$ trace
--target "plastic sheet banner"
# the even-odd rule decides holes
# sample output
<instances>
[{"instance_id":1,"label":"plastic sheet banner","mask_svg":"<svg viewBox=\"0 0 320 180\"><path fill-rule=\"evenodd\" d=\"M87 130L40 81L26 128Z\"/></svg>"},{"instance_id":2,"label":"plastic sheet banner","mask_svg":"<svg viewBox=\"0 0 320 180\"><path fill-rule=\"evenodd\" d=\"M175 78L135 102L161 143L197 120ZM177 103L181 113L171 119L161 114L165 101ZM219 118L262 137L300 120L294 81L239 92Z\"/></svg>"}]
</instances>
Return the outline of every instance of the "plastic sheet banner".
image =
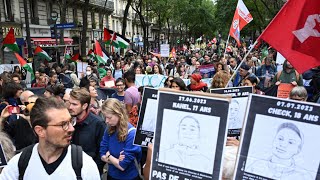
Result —
<instances>
[{"instance_id":1,"label":"plastic sheet banner","mask_svg":"<svg viewBox=\"0 0 320 180\"><path fill-rule=\"evenodd\" d=\"M135 85L139 87L142 86L150 86L154 88L159 88L164 87L164 83L168 76L160 75L148 75L138 74L140 75L136 75L135 80ZM200 80L208 85L209 88L211 86L212 78L203 78L205 79ZM190 84L190 79L183 79L183 80L187 86L188 85Z\"/></svg>"}]
</instances>

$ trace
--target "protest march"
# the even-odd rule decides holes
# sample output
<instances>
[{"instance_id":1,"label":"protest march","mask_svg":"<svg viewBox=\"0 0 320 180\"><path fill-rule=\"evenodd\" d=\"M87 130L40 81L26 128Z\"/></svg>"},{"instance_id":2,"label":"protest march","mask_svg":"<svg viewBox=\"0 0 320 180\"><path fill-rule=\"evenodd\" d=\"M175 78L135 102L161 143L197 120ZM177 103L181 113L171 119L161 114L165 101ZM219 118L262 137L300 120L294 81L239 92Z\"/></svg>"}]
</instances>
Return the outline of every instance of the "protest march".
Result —
<instances>
[{"instance_id":1,"label":"protest march","mask_svg":"<svg viewBox=\"0 0 320 180\"><path fill-rule=\"evenodd\" d=\"M243 0L238 0L232 22L227 22L230 29L227 37L215 36L209 39L205 36L174 45L168 42L161 44L160 49L151 48L146 51L136 51L129 48L131 41L109 26L103 28L101 35L87 44L86 58L80 57L78 52L73 54L66 44L62 59L57 60L41 46L33 47L33 57L39 64L27 58L17 45L15 29L11 27L0 43L12 63L0 63L0 180L36 179L141 180L229 180L252 179L303 180L320 179L320 144L314 138L320 130L320 57L317 51L320 46L320 1L312 0L288 0L261 33L254 39L247 40L240 35L249 23L257 21L258 17L253 17Z\"/></svg>"}]
</instances>

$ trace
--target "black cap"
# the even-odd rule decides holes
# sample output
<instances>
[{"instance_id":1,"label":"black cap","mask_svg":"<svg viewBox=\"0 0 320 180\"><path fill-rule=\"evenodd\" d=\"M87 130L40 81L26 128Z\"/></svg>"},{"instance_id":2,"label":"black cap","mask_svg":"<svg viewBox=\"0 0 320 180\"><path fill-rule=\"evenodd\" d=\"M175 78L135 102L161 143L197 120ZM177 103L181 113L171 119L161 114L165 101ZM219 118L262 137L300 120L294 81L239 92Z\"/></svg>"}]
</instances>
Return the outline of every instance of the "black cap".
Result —
<instances>
[{"instance_id":1,"label":"black cap","mask_svg":"<svg viewBox=\"0 0 320 180\"><path fill-rule=\"evenodd\" d=\"M242 64L240 67L240 68L248 71L250 68L247 64Z\"/></svg>"}]
</instances>

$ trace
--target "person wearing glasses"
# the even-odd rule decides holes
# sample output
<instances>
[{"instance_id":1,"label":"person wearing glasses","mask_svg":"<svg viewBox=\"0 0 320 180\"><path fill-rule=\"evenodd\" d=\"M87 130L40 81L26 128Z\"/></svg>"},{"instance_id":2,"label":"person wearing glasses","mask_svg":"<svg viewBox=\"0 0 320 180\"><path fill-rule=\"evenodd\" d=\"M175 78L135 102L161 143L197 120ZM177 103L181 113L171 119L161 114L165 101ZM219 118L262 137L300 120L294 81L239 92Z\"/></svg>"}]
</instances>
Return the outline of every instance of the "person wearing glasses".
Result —
<instances>
[{"instance_id":1,"label":"person wearing glasses","mask_svg":"<svg viewBox=\"0 0 320 180\"><path fill-rule=\"evenodd\" d=\"M120 102L124 102L124 97L125 93L124 88L125 90L125 82L123 78L118 78L116 81L116 86L117 92L113 93L111 96L111 98L115 98L119 100Z\"/></svg>"},{"instance_id":2,"label":"person wearing glasses","mask_svg":"<svg viewBox=\"0 0 320 180\"><path fill-rule=\"evenodd\" d=\"M55 98L44 98L38 98L31 112L31 121L32 127L38 138L39 142L32 147L32 153L22 178L25 180L36 179L76 179L76 175L72 166L71 145L72 135L74 131L74 127L76 120L71 117L65 105ZM100 179L99 172L95 163L92 158L82 151L82 161L81 176L83 180L93 179ZM22 153L19 153L12 158L4 168L0 175L0 179L19 179L19 168L18 163Z\"/></svg>"},{"instance_id":3,"label":"person wearing glasses","mask_svg":"<svg viewBox=\"0 0 320 180\"><path fill-rule=\"evenodd\" d=\"M75 127L75 130L72 137L72 143L76 145L80 145L87 154L93 158L97 165L101 174L103 169L104 164L101 160L99 156L100 143L102 139L106 126L104 122L101 117L96 115L89 110L90 106L91 97L89 92L84 88L75 88L70 92L70 96L69 101L70 104L68 109L71 116L76 119L77 123Z\"/></svg>"}]
</instances>

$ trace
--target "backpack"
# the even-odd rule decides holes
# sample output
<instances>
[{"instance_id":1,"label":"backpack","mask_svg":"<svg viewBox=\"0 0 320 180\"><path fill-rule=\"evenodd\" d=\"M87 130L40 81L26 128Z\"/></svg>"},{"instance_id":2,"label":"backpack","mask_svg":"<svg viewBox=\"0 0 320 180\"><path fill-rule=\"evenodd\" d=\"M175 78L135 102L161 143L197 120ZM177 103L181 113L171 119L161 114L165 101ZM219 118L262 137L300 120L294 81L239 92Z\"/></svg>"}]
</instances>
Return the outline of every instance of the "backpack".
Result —
<instances>
[{"instance_id":1,"label":"backpack","mask_svg":"<svg viewBox=\"0 0 320 180\"><path fill-rule=\"evenodd\" d=\"M82 148L83 147L72 144L71 145L71 154L72 166L76 175L76 179L78 180L82 180L81 174L82 164L83 166L82 152ZM19 180L23 180L23 177L24 175L30 159L34 145L34 144L23 149L23 150L18 162L19 174Z\"/></svg>"},{"instance_id":2,"label":"backpack","mask_svg":"<svg viewBox=\"0 0 320 180\"><path fill-rule=\"evenodd\" d=\"M65 73L64 75L63 73L62 80L61 78L62 84L63 84L65 88L73 88L74 86L74 84L71 77L71 73Z\"/></svg>"}]
</instances>

